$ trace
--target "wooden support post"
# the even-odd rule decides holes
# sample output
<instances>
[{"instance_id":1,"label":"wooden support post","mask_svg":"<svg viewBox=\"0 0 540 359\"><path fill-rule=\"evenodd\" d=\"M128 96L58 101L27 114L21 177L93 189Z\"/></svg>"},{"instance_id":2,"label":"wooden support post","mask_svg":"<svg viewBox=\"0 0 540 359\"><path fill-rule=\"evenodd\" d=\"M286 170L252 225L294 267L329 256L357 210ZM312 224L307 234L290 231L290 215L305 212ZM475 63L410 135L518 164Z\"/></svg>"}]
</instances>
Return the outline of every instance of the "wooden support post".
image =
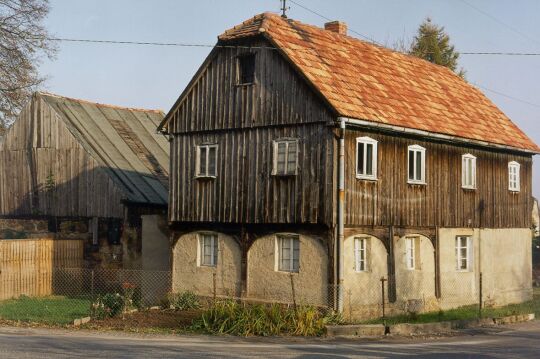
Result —
<instances>
[{"instance_id":1,"label":"wooden support post","mask_svg":"<svg viewBox=\"0 0 540 359\"><path fill-rule=\"evenodd\" d=\"M388 273L388 299L390 303L396 302L396 285L395 266L394 243L394 227L390 225L389 229L388 240L388 255L387 259Z\"/></svg>"}]
</instances>

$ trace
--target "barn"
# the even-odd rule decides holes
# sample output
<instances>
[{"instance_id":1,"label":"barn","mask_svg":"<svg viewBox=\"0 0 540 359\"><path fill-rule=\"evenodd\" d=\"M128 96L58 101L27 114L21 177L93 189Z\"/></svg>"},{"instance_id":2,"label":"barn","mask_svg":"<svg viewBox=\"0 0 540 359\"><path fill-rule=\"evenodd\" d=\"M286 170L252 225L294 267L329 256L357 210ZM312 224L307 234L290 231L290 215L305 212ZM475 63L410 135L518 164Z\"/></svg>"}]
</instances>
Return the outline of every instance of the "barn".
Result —
<instances>
[{"instance_id":1,"label":"barn","mask_svg":"<svg viewBox=\"0 0 540 359\"><path fill-rule=\"evenodd\" d=\"M165 137L156 133L156 127L164 117L162 111L126 108L102 104L40 92L36 92L4 136L0 148L0 216L5 219L18 219L48 221L48 230L61 236L75 233L87 237L86 256L91 265L111 265L127 268L139 267L140 263L142 227L141 216L147 214L165 214L167 209L169 161L169 145Z\"/></svg>"}]
</instances>

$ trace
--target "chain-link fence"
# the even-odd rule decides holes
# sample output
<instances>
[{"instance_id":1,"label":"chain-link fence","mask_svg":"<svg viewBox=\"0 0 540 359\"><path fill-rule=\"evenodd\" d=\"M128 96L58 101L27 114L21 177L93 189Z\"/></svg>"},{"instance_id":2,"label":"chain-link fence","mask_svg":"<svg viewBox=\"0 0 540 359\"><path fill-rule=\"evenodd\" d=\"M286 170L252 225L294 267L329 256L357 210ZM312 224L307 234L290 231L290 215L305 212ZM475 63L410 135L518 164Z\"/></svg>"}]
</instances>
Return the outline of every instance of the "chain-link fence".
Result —
<instances>
[{"instance_id":1,"label":"chain-link fence","mask_svg":"<svg viewBox=\"0 0 540 359\"><path fill-rule=\"evenodd\" d=\"M360 273L352 279L348 278L340 285L335 285L302 279L295 273L280 273L272 278L243 282L240 277L228 277L209 268L204 276L166 271L115 269L57 268L39 274L40 280L26 281L19 275L16 280L10 282L8 273L2 273L3 277L1 290L14 294L9 298L0 301L0 319L23 321L68 324L81 317L104 318L143 310L156 306L169 310L171 296L182 302L196 299L203 307L225 298L251 303L279 303L296 306L311 305L327 312L340 312L343 321L348 323L369 322L414 321L422 317L431 316L430 320L447 320L539 312L540 308L540 290L533 299L533 287L508 287L494 290L494 278L487 280L474 272L447 274L436 281L433 276L423 275L421 271L401 273L393 278L388 276L376 278L368 273ZM179 296L186 293L191 295Z\"/></svg>"},{"instance_id":2,"label":"chain-link fence","mask_svg":"<svg viewBox=\"0 0 540 359\"><path fill-rule=\"evenodd\" d=\"M145 308L164 305L170 292L171 275L170 271L161 271L114 269L59 268L54 268L26 278L20 275L10 277L9 273L2 273L3 278L1 291L11 292L11 298L0 301L0 319L16 321L53 323L58 324L70 324L74 319L86 317L102 318Z\"/></svg>"}]
</instances>

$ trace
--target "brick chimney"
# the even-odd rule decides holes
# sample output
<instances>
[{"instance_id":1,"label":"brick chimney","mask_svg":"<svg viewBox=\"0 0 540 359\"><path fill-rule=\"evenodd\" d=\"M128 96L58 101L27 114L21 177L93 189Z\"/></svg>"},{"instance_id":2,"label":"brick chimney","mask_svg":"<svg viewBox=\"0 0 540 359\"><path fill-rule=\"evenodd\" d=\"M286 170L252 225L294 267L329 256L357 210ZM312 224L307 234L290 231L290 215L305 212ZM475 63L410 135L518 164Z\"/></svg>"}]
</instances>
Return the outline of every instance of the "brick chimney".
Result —
<instances>
[{"instance_id":1,"label":"brick chimney","mask_svg":"<svg viewBox=\"0 0 540 359\"><path fill-rule=\"evenodd\" d=\"M334 21L330 22L326 22L324 26L325 30L334 32L343 35L347 35L347 25L345 22L337 21Z\"/></svg>"}]
</instances>

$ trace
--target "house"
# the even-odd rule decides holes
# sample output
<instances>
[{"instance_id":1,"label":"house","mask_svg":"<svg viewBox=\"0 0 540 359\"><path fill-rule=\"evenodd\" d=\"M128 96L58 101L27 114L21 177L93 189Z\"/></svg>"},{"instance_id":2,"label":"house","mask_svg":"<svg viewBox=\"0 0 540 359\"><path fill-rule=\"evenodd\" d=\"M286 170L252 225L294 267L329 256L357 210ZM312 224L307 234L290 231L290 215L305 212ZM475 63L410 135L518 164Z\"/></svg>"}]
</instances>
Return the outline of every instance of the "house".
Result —
<instances>
[{"instance_id":1,"label":"house","mask_svg":"<svg viewBox=\"0 0 540 359\"><path fill-rule=\"evenodd\" d=\"M5 218L47 220L50 232L57 232L59 236L71 234L79 237L84 234L88 237L88 256L95 264L134 267L139 267L141 246L141 214L164 214L167 210L169 151L167 140L154 130L163 118L162 111L132 109L100 104L41 92L33 93L32 98L6 133L0 147L0 217Z\"/></svg>"},{"instance_id":2,"label":"house","mask_svg":"<svg viewBox=\"0 0 540 359\"><path fill-rule=\"evenodd\" d=\"M169 218L173 238L173 291L192 290L205 295L229 295L247 299L332 305L356 319L380 314L383 287L388 308L419 304L422 311L453 307L482 302L497 305L531 299L531 157L540 150L514 123L477 89L446 68L347 36L347 25L341 22L326 23L324 29L264 12L225 32L158 128L171 139L171 164Z\"/></svg>"}]
</instances>

